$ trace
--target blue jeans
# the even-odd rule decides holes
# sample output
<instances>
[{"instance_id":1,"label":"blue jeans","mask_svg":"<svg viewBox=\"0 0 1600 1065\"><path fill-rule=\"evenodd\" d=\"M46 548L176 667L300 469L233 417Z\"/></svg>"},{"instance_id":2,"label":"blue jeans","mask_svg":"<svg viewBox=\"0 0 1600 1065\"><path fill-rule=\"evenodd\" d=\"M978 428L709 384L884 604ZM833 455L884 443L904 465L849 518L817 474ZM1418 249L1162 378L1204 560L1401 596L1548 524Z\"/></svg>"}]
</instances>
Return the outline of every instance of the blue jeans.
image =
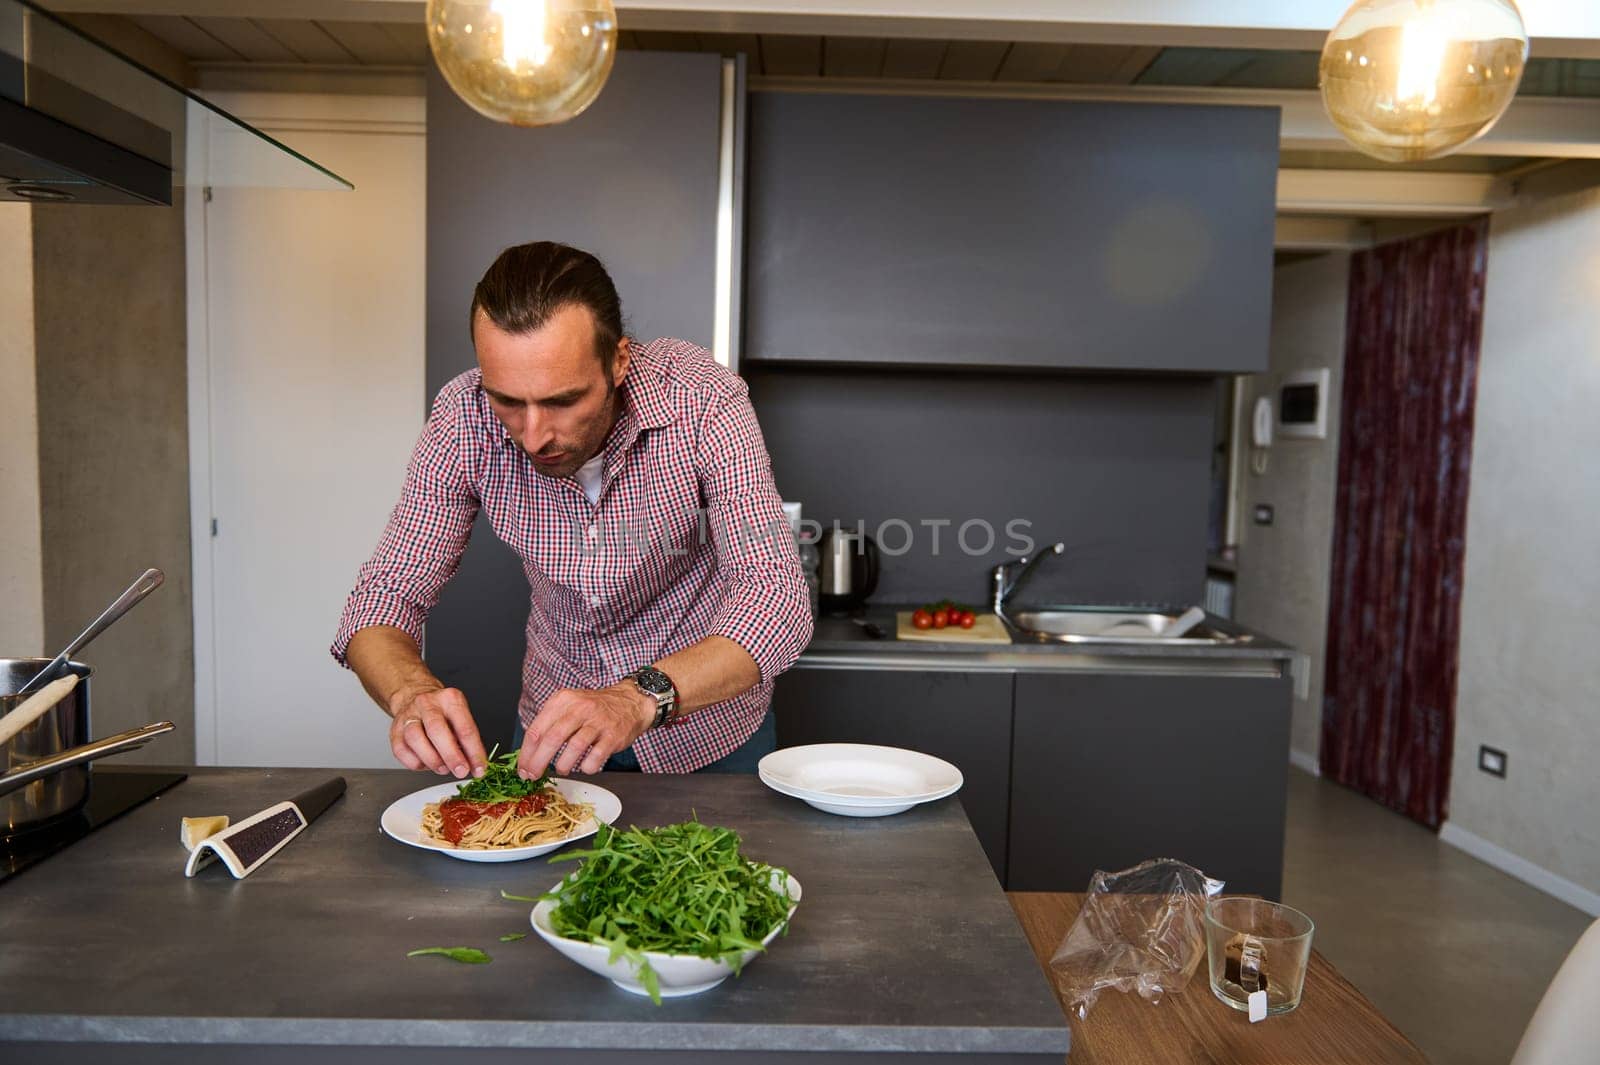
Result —
<instances>
[{"instance_id":1,"label":"blue jeans","mask_svg":"<svg viewBox=\"0 0 1600 1065\"><path fill-rule=\"evenodd\" d=\"M776 732L774 715L769 709L760 726L743 745L714 762L701 768L698 772L733 773L754 773L761 758L776 749ZM640 772L641 768L631 746L611 756L603 766L603 772ZM521 749L525 729L518 723L513 742L513 749Z\"/></svg>"},{"instance_id":2,"label":"blue jeans","mask_svg":"<svg viewBox=\"0 0 1600 1065\"><path fill-rule=\"evenodd\" d=\"M769 709L760 726L744 744L716 761L700 768L697 772L721 773L755 773L760 759L776 749L775 715ZM618 752L610 757L603 767L605 771L638 772L642 770L631 747Z\"/></svg>"}]
</instances>

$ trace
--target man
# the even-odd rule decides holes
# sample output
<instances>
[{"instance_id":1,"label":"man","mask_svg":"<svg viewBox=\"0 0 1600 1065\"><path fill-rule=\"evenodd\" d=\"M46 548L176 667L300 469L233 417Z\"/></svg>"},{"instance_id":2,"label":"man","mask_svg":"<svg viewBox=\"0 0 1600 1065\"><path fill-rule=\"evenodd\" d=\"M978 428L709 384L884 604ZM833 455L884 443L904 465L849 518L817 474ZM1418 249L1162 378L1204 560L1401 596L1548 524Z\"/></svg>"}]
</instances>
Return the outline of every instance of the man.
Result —
<instances>
[{"instance_id":1,"label":"man","mask_svg":"<svg viewBox=\"0 0 1600 1065\"><path fill-rule=\"evenodd\" d=\"M524 778L610 768L687 772L704 768L753 770L755 761L774 746L769 708L773 679L794 662L812 632L808 593L745 384L696 345L665 338L642 346L625 335L615 285L594 255L543 241L506 249L476 286L469 321L479 367L452 380L439 392L409 465L401 495L373 557L361 568L332 649L389 717L391 750L402 765L460 777L484 773L485 749L464 695L433 677L418 653L423 622L456 569L478 512L521 558L531 591L519 717L526 731L516 766Z\"/></svg>"}]
</instances>

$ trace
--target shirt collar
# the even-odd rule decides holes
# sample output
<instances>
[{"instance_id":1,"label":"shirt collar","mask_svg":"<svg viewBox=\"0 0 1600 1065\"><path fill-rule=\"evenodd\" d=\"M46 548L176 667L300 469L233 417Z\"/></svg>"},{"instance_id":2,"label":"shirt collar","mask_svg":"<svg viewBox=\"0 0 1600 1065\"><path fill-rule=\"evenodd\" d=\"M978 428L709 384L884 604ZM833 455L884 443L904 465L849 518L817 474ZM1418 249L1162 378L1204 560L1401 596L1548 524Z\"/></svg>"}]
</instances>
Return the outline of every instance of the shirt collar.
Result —
<instances>
[{"instance_id":1,"label":"shirt collar","mask_svg":"<svg viewBox=\"0 0 1600 1065\"><path fill-rule=\"evenodd\" d=\"M675 417L667 396L668 387L653 358L644 353L644 349L635 344L628 373L619 389L623 414L610 433L604 449L606 459L603 467L607 482L619 470L642 433L671 424Z\"/></svg>"},{"instance_id":2,"label":"shirt collar","mask_svg":"<svg viewBox=\"0 0 1600 1065\"><path fill-rule=\"evenodd\" d=\"M621 387L626 416L630 416L640 430L661 428L673 423L675 415L668 397L668 385L655 358L648 348L634 343L631 347L631 356L628 374Z\"/></svg>"}]
</instances>

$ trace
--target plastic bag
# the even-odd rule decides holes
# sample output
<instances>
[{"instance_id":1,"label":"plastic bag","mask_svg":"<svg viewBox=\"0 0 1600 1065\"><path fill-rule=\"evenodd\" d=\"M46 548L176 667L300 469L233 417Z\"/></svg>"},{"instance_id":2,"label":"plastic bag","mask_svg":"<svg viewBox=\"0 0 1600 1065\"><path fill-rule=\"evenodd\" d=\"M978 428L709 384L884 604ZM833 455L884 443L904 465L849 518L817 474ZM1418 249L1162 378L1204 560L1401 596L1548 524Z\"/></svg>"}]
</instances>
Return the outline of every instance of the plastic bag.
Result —
<instances>
[{"instance_id":1,"label":"plastic bag","mask_svg":"<svg viewBox=\"0 0 1600 1065\"><path fill-rule=\"evenodd\" d=\"M1206 951L1203 917L1207 899L1221 892L1224 882L1209 878L1196 868L1172 859L1155 859L1116 873L1095 872L1080 914L1050 961L1051 972L1081 1019L1106 989L1135 992L1155 1004L1165 993L1182 991Z\"/></svg>"}]
</instances>

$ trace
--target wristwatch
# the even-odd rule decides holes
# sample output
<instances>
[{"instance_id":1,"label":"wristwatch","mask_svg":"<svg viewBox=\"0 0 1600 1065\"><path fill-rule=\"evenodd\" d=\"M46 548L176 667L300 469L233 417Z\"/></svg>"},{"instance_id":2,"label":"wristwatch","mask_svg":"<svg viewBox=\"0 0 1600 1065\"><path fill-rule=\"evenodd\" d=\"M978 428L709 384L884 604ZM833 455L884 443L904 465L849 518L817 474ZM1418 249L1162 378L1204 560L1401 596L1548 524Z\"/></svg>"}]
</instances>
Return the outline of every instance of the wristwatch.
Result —
<instances>
[{"instance_id":1,"label":"wristwatch","mask_svg":"<svg viewBox=\"0 0 1600 1065\"><path fill-rule=\"evenodd\" d=\"M676 711L678 703L678 693L674 684L666 674L652 666L647 665L639 668L630 675L640 690L655 700L657 711L650 728L659 727L672 719Z\"/></svg>"}]
</instances>

